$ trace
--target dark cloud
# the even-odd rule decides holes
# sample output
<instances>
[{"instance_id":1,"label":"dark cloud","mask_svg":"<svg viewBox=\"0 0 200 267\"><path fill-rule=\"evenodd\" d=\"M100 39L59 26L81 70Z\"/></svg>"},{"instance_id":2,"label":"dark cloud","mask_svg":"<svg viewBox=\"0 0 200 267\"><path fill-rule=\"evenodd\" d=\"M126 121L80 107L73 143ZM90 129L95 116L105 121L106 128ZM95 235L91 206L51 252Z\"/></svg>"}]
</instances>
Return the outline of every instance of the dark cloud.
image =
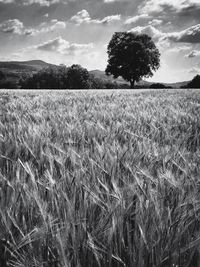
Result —
<instances>
[{"instance_id":1,"label":"dark cloud","mask_svg":"<svg viewBox=\"0 0 200 267\"><path fill-rule=\"evenodd\" d=\"M158 41L165 40L169 40L174 42L178 42L187 43L196 44L200 43L200 24L198 24L184 30L175 32L167 33L160 30L151 25L146 26L142 27L139 26L131 29L130 31L132 32L139 33L144 33L149 35L156 40L160 40Z\"/></svg>"},{"instance_id":2,"label":"dark cloud","mask_svg":"<svg viewBox=\"0 0 200 267\"><path fill-rule=\"evenodd\" d=\"M165 23L170 22L174 25L175 28L182 28L190 26L195 23L200 23L200 1L198 0L148 0L146 1L142 1L142 2L139 8L139 14L146 14L153 15L155 19L162 19Z\"/></svg>"},{"instance_id":3,"label":"dark cloud","mask_svg":"<svg viewBox=\"0 0 200 267\"><path fill-rule=\"evenodd\" d=\"M197 24L197 25L190 27L182 31L178 32L170 33L167 35L168 39L169 39L176 42L193 43L200 43L200 24Z\"/></svg>"}]
</instances>

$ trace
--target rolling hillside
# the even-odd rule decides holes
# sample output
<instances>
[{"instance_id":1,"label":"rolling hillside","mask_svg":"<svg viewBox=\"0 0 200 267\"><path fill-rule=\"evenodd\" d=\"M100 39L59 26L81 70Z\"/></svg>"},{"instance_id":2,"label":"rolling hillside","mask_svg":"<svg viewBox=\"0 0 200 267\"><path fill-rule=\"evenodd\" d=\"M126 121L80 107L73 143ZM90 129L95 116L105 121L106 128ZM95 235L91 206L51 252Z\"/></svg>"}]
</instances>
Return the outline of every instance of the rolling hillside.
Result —
<instances>
[{"instance_id":1,"label":"rolling hillside","mask_svg":"<svg viewBox=\"0 0 200 267\"><path fill-rule=\"evenodd\" d=\"M0 70L13 71L23 71L21 70L28 71L37 71L45 67L52 66L52 64L47 63L41 60L32 60L30 61L21 61L23 62L16 61L4 62L0 62Z\"/></svg>"}]
</instances>

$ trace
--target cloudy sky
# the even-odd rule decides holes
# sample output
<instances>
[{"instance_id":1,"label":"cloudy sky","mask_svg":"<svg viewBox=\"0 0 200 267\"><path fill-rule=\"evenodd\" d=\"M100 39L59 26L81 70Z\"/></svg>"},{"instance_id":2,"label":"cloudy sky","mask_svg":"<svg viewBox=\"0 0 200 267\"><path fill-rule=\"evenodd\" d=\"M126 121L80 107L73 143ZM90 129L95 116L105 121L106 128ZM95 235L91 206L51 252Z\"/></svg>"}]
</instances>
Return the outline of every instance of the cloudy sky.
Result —
<instances>
[{"instance_id":1,"label":"cloudy sky","mask_svg":"<svg viewBox=\"0 0 200 267\"><path fill-rule=\"evenodd\" d=\"M107 63L106 47L114 32L119 31L130 31L138 33L146 33L150 35L157 45L161 53L161 67L155 74L151 80L167 82L165 81L173 82L191 79L195 75L200 72L200 0L0 0L0 61L15 60L22 60L41 59L51 63L71 65L76 62L89 69L99 69L104 70Z\"/></svg>"}]
</instances>

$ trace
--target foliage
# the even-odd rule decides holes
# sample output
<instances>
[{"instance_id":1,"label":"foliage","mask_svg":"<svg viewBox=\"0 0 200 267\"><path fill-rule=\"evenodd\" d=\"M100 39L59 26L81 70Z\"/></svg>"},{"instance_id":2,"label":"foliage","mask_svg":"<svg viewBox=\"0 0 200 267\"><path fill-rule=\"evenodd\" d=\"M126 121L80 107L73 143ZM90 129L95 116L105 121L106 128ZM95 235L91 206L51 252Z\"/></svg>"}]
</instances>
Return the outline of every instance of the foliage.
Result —
<instances>
[{"instance_id":1,"label":"foliage","mask_svg":"<svg viewBox=\"0 0 200 267\"><path fill-rule=\"evenodd\" d=\"M108 54L108 64L106 70L106 75L114 75L114 78L121 76L127 81L131 83L131 88L133 88L135 81L139 81L143 77L150 77L153 75L153 71L157 70L159 68L160 62L159 58L160 56L159 52L151 38L145 34L137 35L133 33L129 32L116 32L113 36L108 46L107 52Z\"/></svg>"},{"instance_id":2,"label":"foliage","mask_svg":"<svg viewBox=\"0 0 200 267\"><path fill-rule=\"evenodd\" d=\"M67 73L68 77L68 87L66 88L73 89L84 89L88 88L89 77L89 73L87 69L83 68L79 65L74 64L69 68Z\"/></svg>"},{"instance_id":3,"label":"foliage","mask_svg":"<svg viewBox=\"0 0 200 267\"><path fill-rule=\"evenodd\" d=\"M169 89L173 87L169 86L167 86L161 83L154 83L152 84L151 84L149 88L156 89L164 89L169 88Z\"/></svg>"},{"instance_id":4,"label":"foliage","mask_svg":"<svg viewBox=\"0 0 200 267\"><path fill-rule=\"evenodd\" d=\"M200 90L134 92L129 90L123 91L79 91L51 92L47 94L38 91L32 92L0 93L0 126L0 266L25 267L53 266L88 267L104 266L117 267L125 266L142 267L169 267L173 266L190 267L200 266L200 249L199 245L200 227L200 184L199 179L200 127L199 114Z\"/></svg>"},{"instance_id":5,"label":"foliage","mask_svg":"<svg viewBox=\"0 0 200 267\"><path fill-rule=\"evenodd\" d=\"M3 73L5 72L0 71L0 81L5 79L6 77L7 76Z\"/></svg>"},{"instance_id":6,"label":"foliage","mask_svg":"<svg viewBox=\"0 0 200 267\"><path fill-rule=\"evenodd\" d=\"M190 82L186 85L181 88L200 88L200 75L196 75L192 80L191 82Z\"/></svg>"},{"instance_id":7,"label":"foliage","mask_svg":"<svg viewBox=\"0 0 200 267\"><path fill-rule=\"evenodd\" d=\"M67 78L68 68L62 65L57 67L56 66L52 66L45 68L42 69L36 73L31 75L25 75L27 76L21 78L20 82L21 88L26 89L26 88L33 89L60 89L67 88L68 86L68 82Z\"/></svg>"},{"instance_id":8,"label":"foliage","mask_svg":"<svg viewBox=\"0 0 200 267\"><path fill-rule=\"evenodd\" d=\"M0 89L4 88L5 90L5 88L10 89L17 88L17 84L16 79L17 78L13 77L15 75L10 76L12 75L9 75L6 73L2 71L0 71Z\"/></svg>"},{"instance_id":9,"label":"foliage","mask_svg":"<svg viewBox=\"0 0 200 267\"><path fill-rule=\"evenodd\" d=\"M115 82L109 82L105 80L98 78L93 75L89 73L87 69L82 67L79 65L72 65L71 67L67 67L63 65L57 66L52 66L45 68L34 74L25 73L22 75L19 83L22 89L109 89L120 88L120 85ZM126 89L127 85L123 85L125 87Z\"/></svg>"}]
</instances>

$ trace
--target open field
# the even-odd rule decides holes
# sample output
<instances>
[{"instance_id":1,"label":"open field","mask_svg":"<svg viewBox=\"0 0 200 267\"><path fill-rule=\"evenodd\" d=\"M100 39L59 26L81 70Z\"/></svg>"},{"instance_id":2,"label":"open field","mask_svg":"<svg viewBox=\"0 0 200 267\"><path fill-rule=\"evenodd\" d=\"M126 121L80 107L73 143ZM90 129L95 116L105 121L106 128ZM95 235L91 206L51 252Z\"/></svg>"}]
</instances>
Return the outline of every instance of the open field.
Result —
<instances>
[{"instance_id":1,"label":"open field","mask_svg":"<svg viewBox=\"0 0 200 267\"><path fill-rule=\"evenodd\" d=\"M0 91L0 266L25 267L126 267L196 267L200 266L200 90L168 90L135 92L128 91L65 91L46 92L32 91Z\"/></svg>"}]
</instances>

